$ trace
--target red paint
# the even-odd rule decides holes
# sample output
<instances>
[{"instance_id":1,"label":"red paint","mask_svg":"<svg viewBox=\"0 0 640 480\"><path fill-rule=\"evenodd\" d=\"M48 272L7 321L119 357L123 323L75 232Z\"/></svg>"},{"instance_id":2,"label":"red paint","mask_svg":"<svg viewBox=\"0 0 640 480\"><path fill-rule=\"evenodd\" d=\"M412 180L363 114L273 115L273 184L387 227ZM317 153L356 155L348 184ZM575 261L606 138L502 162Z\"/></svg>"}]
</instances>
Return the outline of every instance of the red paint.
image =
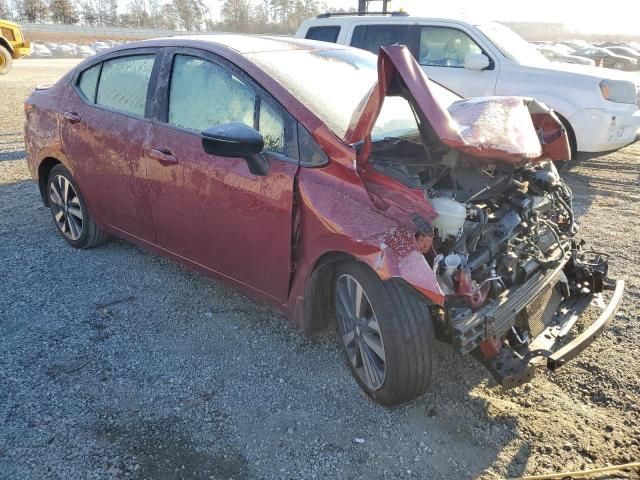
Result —
<instances>
[{"instance_id":1,"label":"red paint","mask_svg":"<svg viewBox=\"0 0 640 480\"><path fill-rule=\"evenodd\" d=\"M502 340L492 337L483 341L480 345L480 350L483 355L485 359L490 359L494 358L501 352L502 348Z\"/></svg>"},{"instance_id":2,"label":"red paint","mask_svg":"<svg viewBox=\"0 0 640 480\"><path fill-rule=\"evenodd\" d=\"M240 51L211 41L184 37L143 42L146 48L177 46L207 50L228 59L268 91L313 137L331 161L322 168L305 168L273 158L268 176L252 176L243 160L205 155L199 136L147 120L132 118L84 103L71 85L72 72L48 90L36 91L27 101L29 114L25 132L28 163L33 177L38 180L41 163L53 157L70 169L96 221L105 230L151 249L206 274L221 278L281 309L301 325L306 286L313 269L325 256L339 253L368 264L383 280L399 277L435 304L444 305L444 294L415 240L416 228L410 217L416 213L429 223L436 216L422 190L414 190L372 169L366 162L370 132L393 75L398 74L406 84L416 106L445 144L463 150L467 149L449 114L430 93L428 79L404 47L385 47L379 58L380 83L375 87L345 139L339 139L291 93L248 60ZM505 152L475 148L468 150L475 155L505 157ZM547 132L557 126L544 116L533 120ZM295 40L279 39L278 44L291 44L293 48L318 48ZM365 140L359 163L350 143ZM82 120L72 124L61 113L76 112ZM171 156L148 155L152 148ZM131 44L110 50L117 51L140 46ZM292 249L293 231L300 232ZM473 294L471 286L461 294Z\"/></svg>"},{"instance_id":3,"label":"red paint","mask_svg":"<svg viewBox=\"0 0 640 480\"><path fill-rule=\"evenodd\" d=\"M563 127L557 117L548 112L536 114L536 119L523 121L519 110L527 111L526 99L518 97L489 97L485 99L473 99L456 102L447 110L432 93L429 79L406 47L395 45L380 48L378 66L378 82L372 89L366 102L362 102L362 109L356 113L345 138L348 143L365 142L358 160L362 165L367 161L370 153L371 134L385 98L396 76L401 79L408 92L408 99L413 105L427 132L422 141L435 146L440 144L465 153L485 162L498 160L519 165L524 161L559 160L570 160L570 150L566 134L559 136L548 146L541 146L537 140L536 129L543 128L545 138ZM485 124L480 120L488 116L493 116L496 109L508 119L499 123L505 133L496 132L495 125Z\"/></svg>"},{"instance_id":4,"label":"red paint","mask_svg":"<svg viewBox=\"0 0 640 480\"><path fill-rule=\"evenodd\" d=\"M457 283L456 296L464 298L469 304L474 311L480 308L486 301L490 288L489 282L479 285L476 281L472 279L470 271L467 269L461 269L456 272L456 277L455 279Z\"/></svg>"}]
</instances>

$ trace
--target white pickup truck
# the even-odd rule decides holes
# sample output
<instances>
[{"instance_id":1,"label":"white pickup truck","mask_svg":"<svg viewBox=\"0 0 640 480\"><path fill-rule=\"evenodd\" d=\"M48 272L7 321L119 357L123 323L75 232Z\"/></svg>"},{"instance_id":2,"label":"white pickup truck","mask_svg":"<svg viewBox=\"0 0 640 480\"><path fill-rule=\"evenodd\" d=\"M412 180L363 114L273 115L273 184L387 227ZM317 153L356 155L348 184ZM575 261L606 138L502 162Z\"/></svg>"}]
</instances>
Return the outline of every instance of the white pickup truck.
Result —
<instances>
[{"instance_id":1,"label":"white pickup truck","mask_svg":"<svg viewBox=\"0 0 640 480\"><path fill-rule=\"evenodd\" d=\"M493 96L520 96L533 97L546 104L556 112L567 128L573 152L600 152L618 149L635 141L640 133L640 75L595 67L552 63L539 53L537 49L505 26L493 22L479 23L450 19L415 17L399 12L385 15L324 14L304 22L295 33L297 37L354 46L378 53L380 46L399 43L407 46L429 77L464 97Z\"/></svg>"}]
</instances>

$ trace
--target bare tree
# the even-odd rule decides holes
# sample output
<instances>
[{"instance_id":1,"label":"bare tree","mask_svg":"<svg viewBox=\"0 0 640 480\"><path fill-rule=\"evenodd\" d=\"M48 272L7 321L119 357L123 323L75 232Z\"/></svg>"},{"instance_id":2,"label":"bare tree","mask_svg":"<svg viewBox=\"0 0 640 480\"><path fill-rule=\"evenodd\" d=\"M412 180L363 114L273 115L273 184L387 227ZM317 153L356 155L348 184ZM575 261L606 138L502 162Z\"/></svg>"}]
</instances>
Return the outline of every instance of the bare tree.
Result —
<instances>
[{"instance_id":1,"label":"bare tree","mask_svg":"<svg viewBox=\"0 0 640 480\"><path fill-rule=\"evenodd\" d=\"M105 22L107 26L114 27L118 26L118 0L108 0L108 13L106 18L106 22Z\"/></svg>"},{"instance_id":2,"label":"bare tree","mask_svg":"<svg viewBox=\"0 0 640 480\"><path fill-rule=\"evenodd\" d=\"M173 5L179 20L179 27L188 31L200 31L203 23L203 13L197 0L173 0Z\"/></svg>"},{"instance_id":3,"label":"bare tree","mask_svg":"<svg viewBox=\"0 0 640 480\"><path fill-rule=\"evenodd\" d=\"M150 16L146 5L145 0L130 0L128 4L128 13L130 17L131 26L140 27L148 27L150 23Z\"/></svg>"},{"instance_id":4,"label":"bare tree","mask_svg":"<svg viewBox=\"0 0 640 480\"><path fill-rule=\"evenodd\" d=\"M47 17L48 11L47 6L43 0L23 0L18 5L20 9L19 14L21 20L32 23L39 22L43 22Z\"/></svg>"},{"instance_id":5,"label":"bare tree","mask_svg":"<svg viewBox=\"0 0 640 480\"><path fill-rule=\"evenodd\" d=\"M10 7L9 2L6 0L0 0L0 18L9 19L13 19L13 12Z\"/></svg>"},{"instance_id":6,"label":"bare tree","mask_svg":"<svg viewBox=\"0 0 640 480\"><path fill-rule=\"evenodd\" d=\"M110 0L93 0L93 6L95 10L97 19L97 26L107 26L110 15Z\"/></svg>"},{"instance_id":7,"label":"bare tree","mask_svg":"<svg viewBox=\"0 0 640 480\"><path fill-rule=\"evenodd\" d=\"M94 6L90 0L86 0L80 3L80 11L84 24L90 26L95 26L98 20L96 12Z\"/></svg>"},{"instance_id":8,"label":"bare tree","mask_svg":"<svg viewBox=\"0 0 640 480\"><path fill-rule=\"evenodd\" d=\"M51 0L49 6L49 10L52 21L56 23L69 24L73 24L78 23L79 17L75 7L70 0Z\"/></svg>"},{"instance_id":9,"label":"bare tree","mask_svg":"<svg viewBox=\"0 0 640 480\"><path fill-rule=\"evenodd\" d=\"M179 25L180 19L174 6L173 3L166 3L161 6L161 21L160 26L164 29L173 30L177 29Z\"/></svg>"},{"instance_id":10,"label":"bare tree","mask_svg":"<svg viewBox=\"0 0 640 480\"><path fill-rule=\"evenodd\" d=\"M250 7L249 0L225 0L221 9L221 15L224 28L230 31L245 32L249 31Z\"/></svg>"},{"instance_id":11,"label":"bare tree","mask_svg":"<svg viewBox=\"0 0 640 480\"><path fill-rule=\"evenodd\" d=\"M149 0L149 26L153 28L160 28L161 22L161 5L159 0Z\"/></svg>"}]
</instances>

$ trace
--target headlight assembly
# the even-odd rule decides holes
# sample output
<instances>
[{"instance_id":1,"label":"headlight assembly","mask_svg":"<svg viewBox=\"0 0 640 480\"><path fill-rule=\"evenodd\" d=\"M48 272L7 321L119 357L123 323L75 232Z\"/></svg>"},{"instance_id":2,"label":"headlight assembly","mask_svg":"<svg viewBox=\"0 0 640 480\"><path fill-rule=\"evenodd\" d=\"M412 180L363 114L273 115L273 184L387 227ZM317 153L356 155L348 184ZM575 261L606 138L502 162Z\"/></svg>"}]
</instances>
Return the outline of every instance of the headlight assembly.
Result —
<instances>
[{"instance_id":1,"label":"headlight assembly","mask_svg":"<svg viewBox=\"0 0 640 480\"><path fill-rule=\"evenodd\" d=\"M622 103L635 104L637 94L635 85L631 81L615 80L608 80L602 80L599 85L604 98L610 101L618 103Z\"/></svg>"}]
</instances>

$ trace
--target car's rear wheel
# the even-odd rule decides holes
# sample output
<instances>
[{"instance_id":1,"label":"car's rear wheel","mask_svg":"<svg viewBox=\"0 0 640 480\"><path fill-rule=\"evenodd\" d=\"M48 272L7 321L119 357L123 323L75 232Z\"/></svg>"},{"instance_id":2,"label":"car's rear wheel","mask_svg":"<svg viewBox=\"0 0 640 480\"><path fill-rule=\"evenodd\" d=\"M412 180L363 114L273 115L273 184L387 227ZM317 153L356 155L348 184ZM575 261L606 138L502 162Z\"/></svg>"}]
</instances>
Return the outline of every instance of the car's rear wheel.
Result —
<instances>
[{"instance_id":1,"label":"car's rear wheel","mask_svg":"<svg viewBox=\"0 0 640 480\"><path fill-rule=\"evenodd\" d=\"M333 299L335 307L337 334L351 372L363 390L376 401L385 405L394 405L409 401L423 394L427 389L430 381L432 366L432 345L434 334L428 306L400 280L383 281L363 263L349 262L337 267L334 277Z\"/></svg>"},{"instance_id":2,"label":"car's rear wheel","mask_svg":"<svg viewBox=\"0 0 640 480\"><path fill-rule=\"evenodd\" d=\"M616 62L613 67L614 69L623 70L624 68L624 63L622 62Z\"/></svg>"},{"instance_id":3,"label":"car's rear wheel","mask_svg":"<svg viewBox=\"0 0 640 480\"><path fill-rule=\"evenodd\" d=\"M0 45L0 75L8 74L12 67L12 57L10 52L4 47Z\"/></svg>"},{"instance_id":4,"label":"car's rear wheel","mask_svg":"<svg viewBox=\"0 0 640 480\"><path fill-rule=\"evenodd\" d=\"M84 249L94 247L106 241L108 235L96 225L88 210L85 202L70 172L63 165L59 164L52 169L49 175L47 185L47 197L55 225L59 232L68 243L75 247Z\"/></svg>"}]
</instances>

